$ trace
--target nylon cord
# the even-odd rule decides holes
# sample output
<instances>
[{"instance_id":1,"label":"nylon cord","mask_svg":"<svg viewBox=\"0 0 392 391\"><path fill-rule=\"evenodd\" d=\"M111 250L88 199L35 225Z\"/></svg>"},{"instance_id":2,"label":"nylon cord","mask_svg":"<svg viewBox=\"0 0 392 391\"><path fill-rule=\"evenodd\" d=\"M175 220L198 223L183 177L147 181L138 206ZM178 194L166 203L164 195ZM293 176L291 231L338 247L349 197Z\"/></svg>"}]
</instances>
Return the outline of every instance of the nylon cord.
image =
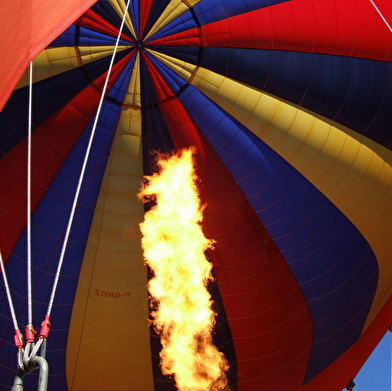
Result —
<instances>
[{"instance_id":1,"label":"nylon cord","mask_svg":"<svg viewBox=\"0 0 392 391\"><path fill-rule=\"evenodd\" d=\"M0 264L3 277L4 284L8 303L11 314L12 321L14 326L14 329L16 330L18 329L18 325L15 310L13 303L6 272L4 265L3 258L0 250Z\"/></svg>"},{"instance_id":2,"label":"nylon cord","mask_svg":"<svg viewBox=\"0 0 392 391\"><path fill-rule=\"evenodd\" d=\"M32 102L33 80L33 61L30 61L29 68L29 86L28 109L28 118L27 141L27 239L26 243L27 251L27 321L29 329L33 329L33 319L32 296L32 256L31 211L31 171L32 159L31 155L32 139ZM30 350L32 343L31 339L29 342L29 336L27 336L27 342L24 351L23 360L26 364L30 358Z\"/></svg>"},{"instance_id":3,"label":"nylon cord","mask_svg":"<svg viewBox=\"0 0 392 391\"><path fill-rule=\"evenodd\" d=\"M32 286L31 282L32 278L31 245L31 144L32 122L32 61L30 61L29 72L29 83L28 106L28 119L27 142L27 302L28 324L32 326ZM14 306L7 276L1 252L0 253L0 262L7 299L13 324L15 330L19 330L16 314ZM23 364L23 361L28 360L29 347L27 350L21 349L18 350L18 364L20 368ZM25 359L21 359L23 355Z\"/></svg>"},{"instance_id":4,"label":"nylon cord","mask_svg":"<svg viewBox=\"0 0 392 391\"><path fill-rule=\"evenodd\" d=\"M377 6L373 0L370 0L370 2L373 6L383 21L390 31L391 32L392 32L392 28L390 24L389 24L387 20L381 11Z\"/></svg>"},{"instance_id":5,"label":"nylon cord","mask_svg":"<svg viewBox=\"0 0 392 391\"><path fill-rule=\"evenodd\" d=\"M60 257L51 294L47 311L47 316L50 316L52 310L53 304L57 289L60 274L64 259L66 249L75 213L83 180L87 165L92 144L96 130L98 122L110 76L123 28L127 12L131 0L128 0L124 13L113 53L108 70L97 111L95 117L87 148L79 178L76 191L74 198L68 223L66 229L63 245L61 250Z\"/></svg>"},{"instance_id":6,"label":"nylon cord","mask_svg":"<svg viewBox=\"0 0 392 391\"><path fill-rule=\"evenodd\" d=\"M32 83L33 63L34 62L30 61L29 72L29 98L28 121L28 137L27 160L27 282L28 316L28 324L31 325L33 324L32 295L32 267L31 234L31 144L32 122Z\"/></svg>"}]
</instances>

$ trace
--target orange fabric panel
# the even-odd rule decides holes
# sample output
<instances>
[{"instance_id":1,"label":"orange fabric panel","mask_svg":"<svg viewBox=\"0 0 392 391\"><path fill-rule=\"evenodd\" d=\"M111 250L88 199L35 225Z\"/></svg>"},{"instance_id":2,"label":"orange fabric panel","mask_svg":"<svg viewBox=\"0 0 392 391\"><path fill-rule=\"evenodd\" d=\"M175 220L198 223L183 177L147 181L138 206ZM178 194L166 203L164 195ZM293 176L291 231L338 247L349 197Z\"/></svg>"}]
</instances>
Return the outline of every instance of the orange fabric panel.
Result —
<instances>
[{"instance_id":1,"label":"orange fabric panel","mask_svg":"<svg viewBox=\"0 0 392 391\"><path fill-rule=\"evenodd\" d=\"M0 110L3 108L9 96L31 60L62 32L67 27L84 12L96 2L96 0L69 0L62 2L55 0L14 0L12 1L0 0L0 26L2 26L0 33L0 51L2 58L0 65Z\"/></svg>"}]
</instances>

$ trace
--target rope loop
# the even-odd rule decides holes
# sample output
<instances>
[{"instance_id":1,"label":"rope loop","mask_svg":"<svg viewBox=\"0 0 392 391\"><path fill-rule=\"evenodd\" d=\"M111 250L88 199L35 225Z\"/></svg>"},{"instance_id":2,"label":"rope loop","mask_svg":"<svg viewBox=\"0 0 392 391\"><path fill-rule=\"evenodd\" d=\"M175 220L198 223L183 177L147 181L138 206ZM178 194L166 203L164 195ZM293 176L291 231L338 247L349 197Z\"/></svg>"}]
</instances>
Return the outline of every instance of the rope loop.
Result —
<instances>
[{"instance_id":1,"label":"rope loop","mask_svg":"<svg viewBox=\"0 0 392 391\"><path fill-rule=\"evenodd\" d=\"M31 357L27 360L23 360L22 365L19 365L19 369L23 376L29 375L31 373L38 367L36 363L35 357Z\"/></svg>"}]
</instances>

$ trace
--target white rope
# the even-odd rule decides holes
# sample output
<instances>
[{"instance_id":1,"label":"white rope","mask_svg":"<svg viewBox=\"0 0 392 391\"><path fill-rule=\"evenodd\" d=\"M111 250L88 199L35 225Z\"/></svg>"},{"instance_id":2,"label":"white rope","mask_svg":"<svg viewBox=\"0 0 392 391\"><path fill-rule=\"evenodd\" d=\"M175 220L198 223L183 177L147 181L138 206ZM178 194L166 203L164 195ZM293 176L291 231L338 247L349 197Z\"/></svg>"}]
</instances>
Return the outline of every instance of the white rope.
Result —
<instances>
[{"instance_id":1,"label":"white rope","mask_svg":"<svg viewBox=\"0 0 392 391\"><path fill-rule=\"evenodd\" d=\"M6 272L4 265L3 258L0 250L0 264L3 277L4 284L8 303L11 314L12 321L14 326L14 329L16 330L18 329L18 325L15 310L13 303Z\"/></svg>"},{"instance_id":2,"label":"white rope","mask_svg":"<svg viewBox=\"0 0 392 391\"><path fill-rule=\"evenodd\" d=\"M119 30L115 46L102 92L96 115L94 121L87 148L75 194L68 223L66 229L66 231L58 265L52 290L47 311L47 316L50 316L52 309L55 296L57 289L59 277L64 260L65 253L77 205L84 175L87 165L92 144L96 130L99 116L101 111L112 68L125 21L126 15L130 2L130 0L128 0L127 3L122 20L121 26Z\"/></svg>"},{"instance_id":3,"label":"white rope","mask_svg":"<svg viewBox=\"0 0 392 391\"><path fill-rule=\"evenodd\" d=\"M27 251L27 322L29 330L33 329L33 320L32 297L32 255L31 232L31 163L32 161L31 156L32 134L32 106L33 62L30 60L29 71L29 84L28 107L28 116L27 139L27 239L26 243ZM26 342L29 341L25 347L23 355L23 361L28 363L30 350L33 341L29 340L28 335Z\"/></svg>"},{"instance_id":4,"label":"white rope","mask_svg":"<svg viewBox=\"0 0 392 391\"><path fill-rule=\"evenodd\" d=\"M30 61L29 72L29 97L28 120L28 138L27 157L27 282L28 316L28 325L33 325L32 295L32 267L31 234L31 145L32 123L32 83L33 63L34 62Z\"/></svg>"},{"instance_id":5,"label":"white rope","mask_svg":"<svg viewBox=\"0 0 392 391\"><path fill-rule=\"evenodd\" d=\"M392 32L392 28L391 26L386 19L382 13L373 0L370 0L370 2L373 6L383 21L390 31L391 32Z\"/></svg>"},{"instance_id":6,"label":"white rope","mask_svg":"<svg viewBox=\"0 0 392 391\"><path fill-rule=\"evenodd\" d=\"M31 143L32 121L32 60L29 67L29 84L28 107L27 158L27 297L28 319L29 325L32 325L32 301L31 272L32 268L31 259L31 184ZM23 361L28 360L30 347L30 345L25 352L22 346L22 337L19 331L17 319L7 276L1 252L0 253L0 264L8 303L14 328L17 334L15 337L18 341L18 365L20 369L23 365Z\"/></svg>"}]
</instances>

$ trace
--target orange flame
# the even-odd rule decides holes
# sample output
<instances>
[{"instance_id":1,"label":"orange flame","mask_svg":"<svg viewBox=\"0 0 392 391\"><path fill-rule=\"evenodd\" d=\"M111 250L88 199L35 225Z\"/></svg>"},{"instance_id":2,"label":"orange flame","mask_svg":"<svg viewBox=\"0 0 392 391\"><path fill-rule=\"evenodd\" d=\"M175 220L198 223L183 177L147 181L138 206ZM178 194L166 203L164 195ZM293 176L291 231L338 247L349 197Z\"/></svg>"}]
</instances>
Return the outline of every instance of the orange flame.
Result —
<instances>
[{"instance_id":1,"label":"orange flame","mask_svg":"<svg viewBox=\"0 0 392 391\"><path fill-rule=\"evenodd\" d=\"M142 245L146 262L153 269L154 276L149 283L149 291L158 309L152 314L154 326L160 336L162 345L161 358L162 374L174 376L177 388L181 391L216 391L225 389L227 382L225 372L229 367L223 355L212 343L211 331L215 322L215 315L212 309L212 300L205 286L211 278L211 265L206 259L204 251L212 247L213 241L205 238L201 228L202 214L196 183L197 178L194 169L192 150L186 150L168 159L158 161L160 173L146 178L148 182L140 192L139 197L149 198L153 197L157 203L145 216L145 221L140 225L143 236Z\"/></svg>"}]
</instances>

